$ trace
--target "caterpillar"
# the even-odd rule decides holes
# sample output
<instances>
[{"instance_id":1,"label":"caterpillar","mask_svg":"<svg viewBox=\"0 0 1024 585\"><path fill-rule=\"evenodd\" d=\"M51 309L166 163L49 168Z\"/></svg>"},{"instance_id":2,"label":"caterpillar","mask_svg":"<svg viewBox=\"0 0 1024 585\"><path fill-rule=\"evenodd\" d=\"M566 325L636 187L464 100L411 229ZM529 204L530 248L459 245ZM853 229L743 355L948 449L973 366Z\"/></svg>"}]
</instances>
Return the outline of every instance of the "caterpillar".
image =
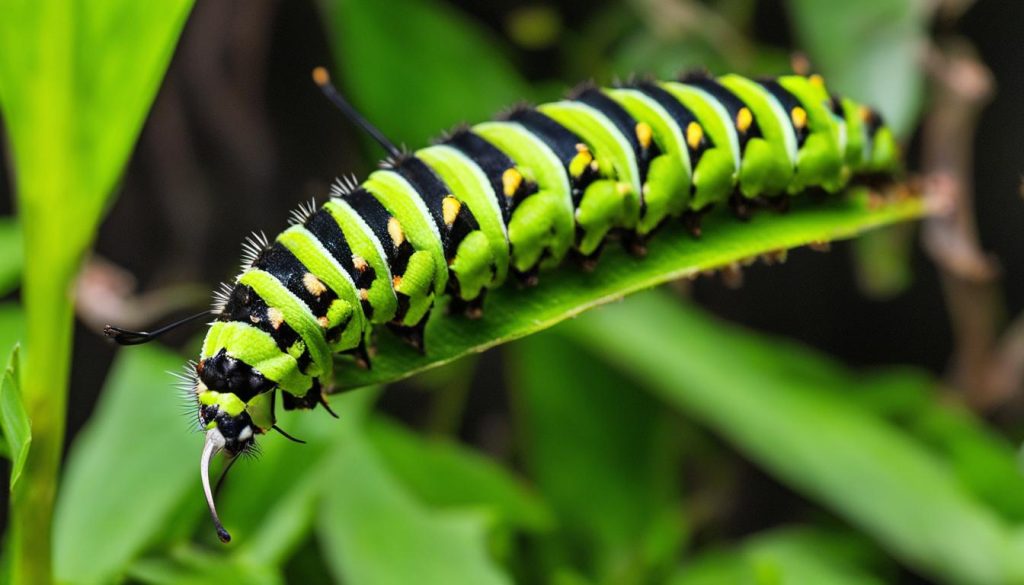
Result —
<instances>
[{"instance_id":1,"label":"caterpillar","mask_svg":"<svg viewBox=\"0 0 1024 585\"><path fill-rule=\"evenodd\" d=\"M821 75L789 75L768 79L690 73L674 81L634 80L607 89L586 83L558 102L512 108L494 120L455 129L427 147L413 152L401 151L353 108L331 83L325 68L316 68L312 77L328 98L382 146L389 156L364 182L340 178L323 206L305 205L293 213L289 227L271 241L261 235L247 240L241 274L215 294L214 309L150 333L107 327L106 333L122 344L142 343L187 320L214 315L197 361L188 365L185 383L206 438L200 464L204 494L220 540L231 540L218 516L208 474L212 457L223 450L231 459L254 448L256 437L275 430L297 441L274 424L277 397L285 409L311 409L321 405L334 416L326 400L337 354L346 354L363 367L369 367L373 328L381 323L424 352L423 329L438 297L449 295L449 308L479 316L487 292L513 277L528 286L537 283L539 271L557 266L570 254L592 267L606 242L617 237L639 255L646 239L671 222L699 235L699 217L715 205L728 205L741 217L765 201L783 210L791 196L809 192L836 193L852 183L891 180L901 169L895 137L875 110L829 92Z\"/></svg>"}]
</instances>

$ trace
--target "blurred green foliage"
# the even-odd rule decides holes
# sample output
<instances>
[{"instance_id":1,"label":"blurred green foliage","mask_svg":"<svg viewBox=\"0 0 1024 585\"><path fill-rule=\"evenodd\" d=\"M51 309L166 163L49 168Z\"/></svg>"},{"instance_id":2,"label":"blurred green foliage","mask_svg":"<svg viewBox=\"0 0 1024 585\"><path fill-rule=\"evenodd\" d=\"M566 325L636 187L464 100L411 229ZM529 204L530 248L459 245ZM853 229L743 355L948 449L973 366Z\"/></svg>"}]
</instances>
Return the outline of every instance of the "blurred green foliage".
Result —
<instances>
[{"instance_id":1,"label":"blurred green foliage","mask_svg":"<svg viewBox=\"0 0 1024 585\"><path fill-rule=\"evenodd\" d=\"M946 402L934 379L912 369L856 373L805 347L721 324L676 298L646 293L512 345L503 380L512 406L507 450L486 451L455 440L472 366L430 372L440 413L428 434L380 414L378 389L363 389L334 397L341 422L320 413L281 413L280 426L309 442L300 448L276 437L263 441L260 460L239 462L219 496L220 511L235 539L222 547L209 528L195 469L201 437L187 434L192 413L167 387L183 356L154 345L120 352L94 413L68 453L54 520L54 574L62 583L505 583L843 584L889 582L906 570L943 582L988 584L1024 582L1024 488L1011 443L969 412ZM0 348L7 352L29 329L29 350L62 389L69 353L48 350L70 340L70 277L88 245L138 132L190 4L13 2L0 29L0 99L15 157L21 217L0 222L0 291L11 292L22 274L18 224L27 243L22 296L39 311L60 302L59 318L27 319L14 303L0 304ZM751 41L754 2L640 1L603 5L577 31L544 5L509 17L510 43L441 0L324 0L323 17L344 88L355 104L398 141L414 145L459 122L481 119L517 100L544 99L574 78L529 84L516 68L512 43L525 47L564 47L562 70L602 80L640 70L670 77L681 68L702 65L754 74L781 73L787 53ZM713 218L704 241L659 238L643 262L610 252L595 274L553 274L540 290L498 292L482 321L435 320L428 333L428 357L383 342L373 370L341 372L344 387L388 381L539 331L599 302L777 248L856 235L861 229L915 215L913 205L868 214L861 198L741 224ZM878 105L904 134L915 125L922 84L916 60L927 26L920 4L911 0L860 2L789 0L794 36L837 87ZM736 538L715 528L728 515L744 459L811 502L798 523ZM0 411L14 483L28 440L14 358L0 384ZM48 415L63 418L63 401L57 400Z\"/></svg>"},{"instance_id":2,"label":"blurred green foliage","mask_svg":"<svg viewBox=\"0 0 1024 585\"><path fill-rule=\"evenodd\" d=\"M95 236L102 215L138 135L192 3L188 0L145 3L123 0L93 3L76 0L5 0L0 10L0 104L11 155L24 253L22 300L25 313L25 371L32 374L16 380L33 433L31 451L18 453L19 463L12 477L11 510L5 542L5 577L16 582L47 582L52 579L51 544L52 510L62 452L70 364L73 303L70 295L79 266ZM9 274L17 272L21 254L16 246L5 250L4 286L9 288ZM9 445L14 443L15 429L4 427Z\"/></svg>"}]
</instances>

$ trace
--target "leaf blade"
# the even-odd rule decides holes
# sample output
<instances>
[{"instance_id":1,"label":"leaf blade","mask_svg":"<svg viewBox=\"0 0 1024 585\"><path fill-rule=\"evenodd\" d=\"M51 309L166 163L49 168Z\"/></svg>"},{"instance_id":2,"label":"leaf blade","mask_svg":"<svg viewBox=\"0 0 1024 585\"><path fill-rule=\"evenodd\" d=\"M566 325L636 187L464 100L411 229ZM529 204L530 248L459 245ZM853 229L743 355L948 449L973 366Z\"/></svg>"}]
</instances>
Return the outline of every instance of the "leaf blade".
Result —
<instances>
[{"instance_id":1,"label":"leaf blade","mask_svg":"<svg viewBox=\"0 0 1024 585\"><path fill-rule=\"evenodd\" d=\"M970 583L1004 583L1024 579L1024 568L1009 526L973 497L930 452L902 432L806 380L786 381L784 369L777 365L796 349L785 343L781 349L745 333L734 331L662 297L651 295L609 308L567 326L564 331L648 383L661 397L710 426L783 481L840 514L880 542L905 563L938 577ZM849 387L853 380L838 379L838 387ZM599 331L616 331L615 336L601 335Z\"/></svg>"},{"instance_id":2,"label":"leaf blade","mask_svg":"<svg viewBox=\"0 0 1024 585\"><path fill-rule=\"evenodd\" d=\"M199 437L187 433L188 421L179 415L180 400L171 387L171 378L165 371L180 369L181 360L175 355L150 344L119 353L95 412L71 448L55 510L54 556L56 578L63 582L88 583L108 581L154 541L166 536L176 524L194 522L202 503L196 468L201 447ZM106 526L105 538L97 539L92 536L96 526ZM183 503L191 513L181 514Z\"/></svg>"},{"instance_id":3,"label":"leaf blade","mask_svg":"<svg viewBox=\"0 0 1024 585\"><path fill-rule=\"evenodd\" d=\"M474 321L437 315L429 321L426 332L427 353L422 356L392 336L382 335L379 340L379 352L370 371L348 366L337 368L337 387L343 389L394 381L542 330L594 307L653 286L738 262L750 257L813 243L850 238L862 231L919 217L924 213L922 201L911 198L892 202L879 208L873 208L865 193L851 193L849 197L836 198L814 206L806 201L796 203L790 213L779 215L758 214L748 222L742 223L721 213L708 217L701 240L693 240L689 235L665 229L650 241L646 257L638 260L617 249L606 251L594 273L586 273L570 265L542 276L540 285L523 291L509 285L490 292L483 318Z\"/></svg>"},{"instance_id":4,"label":"leaf blade","mask_svg":"<svg viewBox=\"0 0 1024 585\"><path fill-rule=\"evenodd\" d=\"M7 455L11 460L11 468L9 485L12 491L20 478L25 465L32 439L31 424L23 403L20 391L19 368L19 346L15 345L11 353L0 383L0 429L2 429Z\"/></svg>"},{"instance_id":5,"label":"leaf blade","mask_svg":"<svg viewBox=\"0 0 1024 585\"><path fill-rule=\"evenodd\" d=\"M338 447L331 459L318 527L325 558L336 579L346 582L373 584L421 583L425 585L455 583L502 584L511 582L490 558L486 546L489 519L476 511L440 512L420 504L390 473L358 429L350 426L344 442Z\"/></svg>"}]
</instances>

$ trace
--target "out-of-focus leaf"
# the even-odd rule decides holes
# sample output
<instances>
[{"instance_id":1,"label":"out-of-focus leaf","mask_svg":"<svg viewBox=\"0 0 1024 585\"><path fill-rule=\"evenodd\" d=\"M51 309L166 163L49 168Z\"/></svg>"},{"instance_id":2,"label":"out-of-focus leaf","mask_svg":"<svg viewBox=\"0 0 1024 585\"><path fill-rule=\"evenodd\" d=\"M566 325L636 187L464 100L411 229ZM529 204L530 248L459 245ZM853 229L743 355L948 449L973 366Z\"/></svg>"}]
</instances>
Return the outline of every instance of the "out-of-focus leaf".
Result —
<instances>
[{"instance_id":1,"label":"out-of-focus leaf","mask_svg":"<svg viewBox=\"0 0 1024 585\"><path fill-rule=\"evenodd\" d=\"M430 506L439 508L460 507L482 507L494 513L496 517L512 526L533 531L548 530L552 525L551 513L533 492L528 490L500 466L484 457L448 440L420 437L394 423L378 418L371 423L367 430L369 439L387 467L412 494Z\"/></svg>"},{"instance_id":2,"label":"out-of-focus leaf","mask_svg":"<svg viewBox=\"0 0 1024 585\"><path fill-rule=\"evenodd\" d=\"M528 470L563 525L567 548L562 554L583 552L586 559L583 569L603 582L632 582L667 569L677 556L685 530L685 519L677 502L678 482L671 415L627 380L557 337L542 334L518 344L512 379Z\"/></svg>"},{"instance_id":3,"label":"out-of-focus leaf","mask_svg":"<svg viewBox=\"0 0 1024 585\"><path fill-rule=\"evenodd\" d=\"M222 585L226 583L243 583L247 585L277 585L285 583L279 570L241 558L227 558L192 548L179 547L173 550L169 558L142 559L133 563L128 571L128 575L136 582L141 582L153 585Z\"/></svg>"},{"instance_id":4,"label":"out-of-focus leaf","mask_svg":"<svg viewBox=\"0 0 1024 585\"><path fill-rule=\"evenodd\" d=\"M395 380L542 330L593 307L653 286L769 253L812 243L850 238L869 229L918 217L924 212L918 199L896 200L879 208L871 208L864 192L856 192L813 205L806 200L796 201L788 213L781 215L762 213L743 223L724 213L714 213L706 218L702 237L697 241L680 229L667 226L649 241L647 256L638 259L615 247L605 251L595 271L589 273L569 263L557 271L541 274L540 285L526 290L506 286L490 292L482 319L431 318L426 331L426 354L421 354L393 336L381 335L378 341L379 351L370 370L351 367L338 368L338 388L349 388Z\"/></svg>"},{"instance_id":5,"label":"out-of-focus leaf","mask_svg":"<svg viewBox=\"0 0 1024 585\"><path fill-rule=\"evenodd\" d=\"M398 481L377 456L373 448L358 431L343 420L348 433L329 462L323 508L318 515L318 530L327 563L338 580L362 585L415 583L423 585L461 583L480 585L511 582L489 557L487 547L487 529L491 521L481 513L469 511L440 512L422 506Z\"/></svg>"},{"instance_id":6,"label":"out-of-focus leaf","mask_svg":"<svg viewBox=\"0 0 1024 585\"><path fill-rule=\"evenodd\" d=\"M306 539L313 528L317 506L325 485L321 478L325 475L324 470L319 469L309 471L297 481L292 477L285 477L281 483L286 483L279 498L258 517L258 530L247 536L243 533L239 540L241 546L236 556L271 566L278 566L284 563ZM273 475L264 475L262 480L273 482L277 476Z\"/></svg>"},{"instance_id":7,"label":"out-of-focus leaf","mask_svg":"<svg viewBox=\"0 0 1024 585\"><path fill-rule=\"evenodd\" d=\"M192 3L188 0L151 3L122 0L94 3L48 0L7 2L0 23L0 103L11 143L24 226L30 243L78 255L92 237L95 226L139 132ZM52 242L42 242L32 234L51 233Z\"/></svg>"},{"instance_id":8,"label":"out-of-focus leaf","mask_svg":"<svg viewBox=\"0 0 1024 585\"><path fill-rule=\"evenodd\" d=\"M1024 522L1024 478L1018 465L1014 446L985 426L973 415L962 407L932 403L931 408L921 411L908 421L908 429L937 452L941 453L955 475L965 485L982 501L996 509L1007 518L1019 523Z\"/></svg>"},{"instance_id":9,"label":"out-of-focus leaf","mask_svg":"<svg viewBox=\"0 0 1024 585\"><path fill-rule=\"evenodd\" d=\"M15 289L20 281L23 262L23 246L21 229L14 217L1 217L0 222L0 296L5 295Z\"/></svg>"},{"instance_id":10,"label":"out-of-focus leaf","mask_svg":"<svg viewBox=\"0 0 1024 585\"><path fill-rule=\"evenodd\" d=\"M20 391L19 362L19 349L16 345L11 353L6 367L0 381L0 429L3 433L5 455L11 460L10 486L12 490L20 477L26 460L32 439L31 425L23 403Z\"/></svg>"},{"instance_id":11,"label":"out-of-focus leaf","mask_svg":"<svg viewBox=\"0 0 1024 585\"><path fill-rule=\"evenodd\" d=\"M910 436L828 391L828 386L786 376L773 364L790 360L793 350L711 321L697 311L652 294L597 313L567 326L565 331L644 381L657 393L718 432L784 482L840 514L879 541L891 554L922 572L952 581L984 584L1024 581L1024 554L1006 523L969 493L930 451ZM851 383L840 376L834 385L844 387Z\"/></svg>"},{"instance_id":12,"label":"out-of-focus leaf","mask_svg":"<svg viewBox=\"0 0 1024 585\"><path fill-rule=\"evenodd\" d=\"M11 516L7 557L14 582L45 582L69 566L76 568L71 578L109 579L107 563L126 550L116 544L107 551L99 546L105 539L95 537L95 527L126 523L115 508L108 517L98 516L88 531L75 534L70 566L62 558L63 549L52 542L53 521L49 495L57 489L71 358L73 307L68 298L69 291L155 95L191 5L191 0L140 2L133 0L8 0L0 10L0 111L9 143L25 257L22 288L26 319L26 371L33 373L21 379L21 394L37 432L19 487L12 499L20 504ZM150 430L132 426L133 414L120 421L132 430L121 439L125 446ZM98 550L93 567L76 565ZM137 505L147 488L126 494ZM86 510L98 508L82 501Z\"/></svg>"},{"instance_id":13,"label":"out-of-focus leaf","mask_svg":"<svg viewBox=\"0 0 1024 585\"><path fill-rule=\"evenodd\" d=\"M277 424L307 442L303 445L296 444L275 433L259 438L260 456L255 461L239 461L226 482L219 501L221 517L238 547L234 554L256 564L275 566L283 564L310 535L323 490L332 488L327 484L333 453L346 439L346 427L357 427L361 433L366 414L378 392L368 390L335 397L333 407L343 414L345 422L340 422L324 412L292 411L278 410Z\"/></svg>"},{"instance_id":14,"label":"out-of-focus leaf","mask_svg":"<svg viewBox=\"0 0 1024 585\"><path fill-rule=\"evenodd\" d=\"M920 63L927 39L927 5L917 0L863 0L856 2L837 0L789 0L791 15L796 26L797 35L816 68L826 75L831 90L840 92L879 109L897 134L904 137L908 136L918 115L923 87L923 74Z\"/></svg>"},{"instance_id":15,"label":"out-of-focus leaf","mask_svg":"<svg viewBox=\"0 0 1024 585\"><path fill-rule=\"evenodd\" d=\"M336 448L340 434L339 423L325 412L289 411L278 408L278 426L308 443L303 445L294 443L274 432L258 439L260 454L258 458L241 460L233 467L221 491L218 507L222 519L241 551L267 563L267 557L283 560L289 551L311 528L311 524L302 524L320 494L320 481L332 450ZM279 535L268 534L270 528L283 531ZM216 543L211 527L207 536ZM356 416L352 411L346 411L345 417Z\"/></svg>"},{"instance_id":16,"label":"out-of-focus leaf","mask_svg":"<svg viewBox=\"0 0 1024 585\"><path fill-rule=\"evenodd\" d=\"M507 15L505 19L505 29L510 39L523 48L534 50L545 49L557 43L562 34L563 26L562 20L558 11L554 6L546 5L534 5L514 8Z\"/></svg>"},{"instance_id":17,"label":"out-of-focus leaf","mask_svg":"<svg viewBox=\"0 0 1024 585\"><path fill-rule=\"evenodd\" d=\"M910 264L915 231L912 226L900 225L874 231L855 241L853 247L853 256L858 286L863 292L872 297L880 299L892 298L901 293L910 285L913 275Z\"/></svg>"},{"instance_id":18,"label":"out-of-focus leaf","mask_svg":"<svg viewBox=\"0 0 1024 585\"><path fill-rule=\"evenodd\" d=\"M415 146L424 145L429 138L460 122L478 122L490 117L500 108L530 97L527 86L495 46L493 33L487 32L448 4L431 0L393 0L383 3L372 0L325 0L336 58L353 103L396 142Z\"/></svg>"},{"instance_id":19,"label":"out-of-focus leaf","mask_svg":"<svg viewBox=\"0 0 1024 585\"><path fill-rule=\"evenodd\" d=\"M24 314L22 309L17 303L0 303L0 354L7 355L13 349L15 345L24 342Z\"/></svg>"},{"instance_id":20,"label":"out-of-focus leaf","mask_svg":"<svg viewBox=\"0 0 1024 585\"><path fill-rule=\"evenodd\" d=\"M849 550L859 545L848 538L816 530L783 529L750 538L735 550L706 553L687 563L670 581L670 585L715 585L727 583L738 585L863 585L883 583L850 560Z\"/></svg>"},{"instance_id":21,"label":"out-of-focus leaf","mask_svg":"<svg viewBox=\"0 0 1024 585\"><path fill-rule=\"evenodd\" d=\"M16 303L0 303L0 355L9 354L23 338L24 328L24 317L21 309ZM11 458L11 450L4 437L0 436L0 456ZM19 379L16 375L13 380L20 385ZM2 373L0 373L0 382L2 382Z\"/></svg>"},{"instance_id":22,"label":"out-of-focus leaf","mask_svg":"<svg viewBox=\"0 0 1024 585\"><path fill-rule=\"evenodd\" d=\"M132 347L119 354L95 412L72 446L56 506L54 555L56 580L67 583L108 583L145 549L165 537L176 523L194 521L203 501L197 472L202 438L187 431L195 421L182 415L182 397L171 387L172 379L166 372L180 369L182 359L154 345ZM195 500L189 514L180 515L183 499ZM97 527L103 527L102 538L97 536Z\"/></svg>"},{"instance_id":23,"label":"out-of-focus leaf","mask_svg":"<svg viewBox=\"0 0 1024 585\"><path fill-rule=\"evenodd\" d=\"M973 495L1002 514L1006 519L1016 522L1024 522L1024 478L1017 463L1015 445L991 429L964 407L944 398L936 380L921 371L902 367L874 373L854 381L855 385L848 388L832 388L845 399L883 417L914 436L938 455Z\"/></svg>"}]
</instances>

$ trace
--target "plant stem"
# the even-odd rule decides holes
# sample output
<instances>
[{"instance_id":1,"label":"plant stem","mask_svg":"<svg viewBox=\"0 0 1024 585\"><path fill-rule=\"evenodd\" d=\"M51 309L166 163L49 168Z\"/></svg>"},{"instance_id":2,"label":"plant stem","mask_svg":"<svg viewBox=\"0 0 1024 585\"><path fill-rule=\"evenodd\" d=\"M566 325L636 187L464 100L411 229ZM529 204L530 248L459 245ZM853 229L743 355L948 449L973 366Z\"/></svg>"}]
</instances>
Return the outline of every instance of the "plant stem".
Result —
<instances>
[{"instance_id":1,"label":"plant stem","mask_svg":"<svg viewBox=\"0 0 1024 585\"><path fill-rule=\"evenodd\" d=\"M32 441L23 473L12 494L9 538L7 552L10 556L12 582L22 584L53 583L52 546L53 510L58 483L65 427L73 318L72 283L77 260L55 246L51 235L43 230L33 230L26 224L26 249L41 252L26 268L23 291L27 330L25 363L20 382L23 400L32 426Z\"/></svg>"}]
</instances>

